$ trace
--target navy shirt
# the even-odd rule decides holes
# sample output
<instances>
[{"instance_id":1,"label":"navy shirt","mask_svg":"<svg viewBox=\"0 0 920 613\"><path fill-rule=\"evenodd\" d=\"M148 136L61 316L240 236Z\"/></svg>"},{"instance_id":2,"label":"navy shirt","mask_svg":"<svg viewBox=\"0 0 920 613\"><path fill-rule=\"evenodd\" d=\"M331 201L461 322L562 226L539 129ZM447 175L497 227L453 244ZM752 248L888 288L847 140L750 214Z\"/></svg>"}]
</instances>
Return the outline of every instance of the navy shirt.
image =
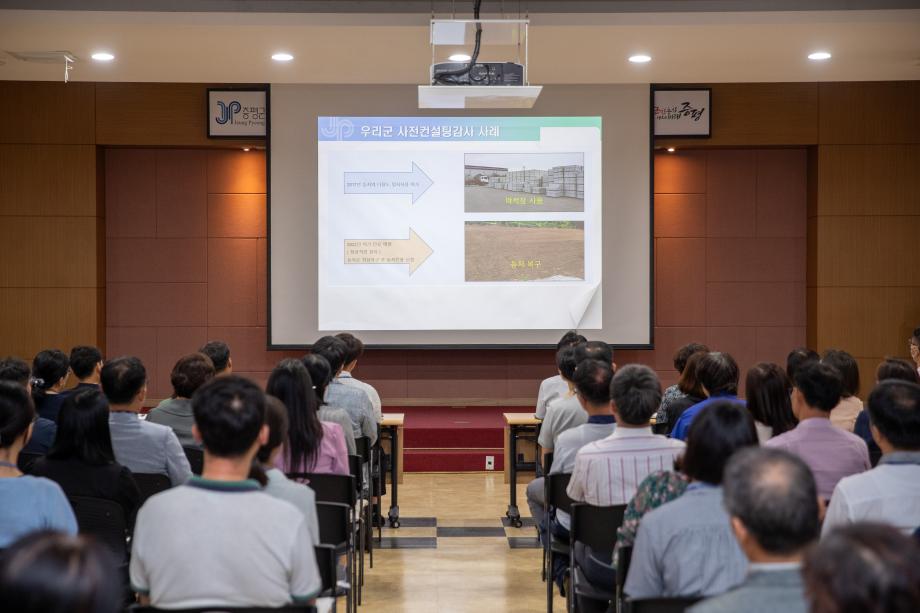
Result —
<instances>
[{"instance_id":1,"label":"navy shirt","mask_svg":"<svg viewBox=\"0 0 920 613\"><path fill-rule=\"evenodd\" d=\"M56 423L57 421L60 409L68 395L61 393L59 394L47 394L35 401L35 407L39 416Z\"/></svg>"},{"instance_id":2,"label":"navy shirt","mask_svg":"<svg viewBox=\"0 0 920 613\"><path fill-rule=\"evenodd\" d=\"M34 423L31 438L26 446L21 450L27 453L46 454L50 449L54 441L56 434L56 423L48 419L39 416Z\"/></svg>"},{"instance_id":3,"label":"navy shirt","mask_svg":"<svg viewBox=\"0 0 920 613\"><path fill-rule=\"evenodd\" d=\"M871 435L870 427L870 423L868 411L864 410L858 414L855 424L854 433L864 439L867 445L872 466L876 466L881 458L882 453L879 447Z\"/></svg>"}]
</instances>

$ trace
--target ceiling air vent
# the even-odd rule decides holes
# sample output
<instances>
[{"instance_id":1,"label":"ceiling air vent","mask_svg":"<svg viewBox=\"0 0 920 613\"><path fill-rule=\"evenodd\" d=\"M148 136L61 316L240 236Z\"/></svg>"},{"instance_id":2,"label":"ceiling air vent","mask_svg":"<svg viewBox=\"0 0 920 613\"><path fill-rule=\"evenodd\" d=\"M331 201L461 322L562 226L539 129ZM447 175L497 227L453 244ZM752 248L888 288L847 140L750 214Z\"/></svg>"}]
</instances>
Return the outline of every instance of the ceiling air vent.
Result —
<instances>
[{"instance_id":1,"label":"ceiling air vent","mask_svg":"<svg viewBox=\"0 0 920 613\"><path fill-rule=\"evenodd\" d=\"M6 51L7 54L20 61L37 63L52 64L58 64L65 61L74 62L78 59L72 52L66 51L30 51L26 52Z\"/></svg>"}]
</instances>

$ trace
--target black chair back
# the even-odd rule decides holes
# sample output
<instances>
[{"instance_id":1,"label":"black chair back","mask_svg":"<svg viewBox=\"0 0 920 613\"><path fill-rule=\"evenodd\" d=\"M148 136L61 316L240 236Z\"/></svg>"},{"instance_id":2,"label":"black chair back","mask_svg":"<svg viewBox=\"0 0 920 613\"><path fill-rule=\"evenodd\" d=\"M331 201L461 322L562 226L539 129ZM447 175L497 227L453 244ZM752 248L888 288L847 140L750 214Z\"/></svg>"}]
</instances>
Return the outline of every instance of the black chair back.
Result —
<instances>
[{"instance_id":1,"label":"black chair back","mask_svg":"<svg viewBox=\"0 0 920 613\"><path fill-rule=\"evenodd\" d=\"M361 459L362 463L366 463L370 461L371 457L371 446L368 437L364 436L355 438L356 449L356 453Z\"/></svg>"},{"instance_id":2,"label":"black chair back","mask_svg":"<svg viewBox=\"0 0 920 613\"><path fill-rule=\"evenodd\" d=\"M207 607L203 607L180 609L162 609L150 606L140 606L136 605L128 608L126 613L315 613L317 609L313 606L303 605L289 605L281 607L230 607L218 605Z\"/></svg>"},{"instance_id":3,"label":"black chair back","mask_svg":"<svg viewBox=\"0 0 920 613\"><path fill-rule=\"evenodd\" d=\"M543 471L544 476L548 475L551 469L554 457L553 451L551 451L544 454L543 453L541 466Z\"/></svg>"},{"instance_id":4,"label":"black chair back","mask_svg":"<svg viewBox=\"0 0 920 613\"><path fill-rule=\"evenodd\" d=\"M317 502L317 514L321 544L337 547L341 546L349 541L349 506L341 503Z\"/></svg>"},{"instance_id":5,"label":"black chair back","mask_svg":"<svg viewBox=\"0 0 920 613\"><path fill-rule=\"evenodd\" d=\"M140 492L141 496L140 504L143 504L147 499L156 494L168 490L171 486L171 482L169 477L163 474L145 473L131 473Z\"/></svg>"},{"instance_id":6,"label":"black chair back","mask_svg":"<svg viewBox=\"0 0 920 613\"><path fill-rule=\"evenodd\" d=\"M633 548L632 546L623 546L617 551L616 570L616 584L617 594L622 597L626 579L628 575Z\"/></svg>"},{"instance_id":7,"label":"black chair back","mask_svg":"<svg viewBox=\"0 0 920 613\"><path fill-rule=\"evenodd\" d=\"M590 547L595 551L612 551L615 543L618 529L622 524L626 505L619 505L599 507L581 503L573 503L571 507L572 520L571 525L571 535L574 542L580 542Z\"/></svg>"},{"instance_id":8,"label":"black chair back","mask_svg":"<svg viewBox=\"0 0 920 613\"><path fill-rule=\"evenodd\" d=\"M44 454L20 451L17 462L17 468L22 472L26 474L30 473L33 466L36 461L44 456Z\"/></svg>"},{"instance_id":9,"label":"black chair back","mask_svg":"<svg viewBox=\"0 0 920 613\"><path fill-rule=\"evenodd\" d=\"M567 493L567 488L572 475L568 473L562 474L552 474L546 475L546 487L547 501L548 505L562 511L569 512L572 504L572 502Z\"/></svg>"},{"instance_id":10,"label":"black chair back","mask_svg":"<svg viewBox=\"0 0 920 613\"><path fill-rule=\"evenodd\" d=\"M627 600L629 613L683 613L690 607L702 599L699 597L683 597L679 598L658 598L635 600Z\"/></svg>"},{"instance_id":11,"label":"black chair back","mask_svg":"<svg viewBox=\"0 0 920 613\"><path fill-rule=\"evenodd\" d=\"M327 502L342 503L353 507L357 501L357 491L354 477L350 475L343 475L293 472L287 474L289 479L301 482L307 483L315 493L317 502Z\"/></svg>"},{"instance_id":12,"label":"black chair back","mask_svg":"<svg viewBox=\"0 0 920 613\"><path fill-rule=\"evenodd\" d=\"M117 556L117 560L124 562L128 559L127 535L128 536L127 522L121 505L111 500L91 497L77 496L70 496L69 500L76 517L80 533L91 535L110 549Z\"/></svg>"},{"instance_id":13,"label":"black chair back","mask_svg":"<svg viewBox=\"0 0 920 613\"><path fill-rule=\"evenodd\" d=\"M349 471L350 475L355 478L356 483L356 487L360 487L359 485L362 481L362 460L360 456L356 455L348 455Z\"/></svg>"},{"instance_id":14,"label":"black chair back","mask_svg":"<svg viewBox=\"0 0 920 613\"><path fill-rule=\"evenodd\" d=\"M204 457L202 448L187 446L183 446L183 449L188 460L193 474L201 476L203 469Z\"/></svg>"},{"instance_id":15,"label":"black chair back","mask_svg":"<svg viewBox=\"0 0 920 613\"><path fill-rule=\"evenodd\" d=\"M320 575L322 587L321 595L330 595L335 594L337 578L337 557L334 545L324 544L316 544L314 547L316 560Z\"/></svg>"}]
</instances>

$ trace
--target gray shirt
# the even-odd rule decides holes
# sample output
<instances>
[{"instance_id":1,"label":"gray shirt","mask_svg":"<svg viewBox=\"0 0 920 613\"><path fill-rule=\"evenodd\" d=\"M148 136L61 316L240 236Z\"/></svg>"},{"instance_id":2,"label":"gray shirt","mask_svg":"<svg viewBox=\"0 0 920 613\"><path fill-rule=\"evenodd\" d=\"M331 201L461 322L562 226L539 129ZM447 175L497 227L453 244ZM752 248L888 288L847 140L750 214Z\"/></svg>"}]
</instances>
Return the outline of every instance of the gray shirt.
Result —
<instances>
[{"instance_id":1,"label":"gray shirt","mask_svg":"<svg viewBox=\"0 0 920 613\"><path fill-rule=\"evenodd\" d=\"M318 521L315 494L308 485L289 480L282 471L276 468L266 470L268 482L263 491L271 496L287 501L294 505L303 515L312 539L315 544L320 542Z\"/></svg>"},{"instance_id":2,"label":"gray shirt","mask_svg":"<svg viewBox=\"0 0 920 613\"><path fill-rule=\"evenodd\" d=\"M643 517L638 530L624 591L632 598L711 596L724 593L743 582L747 571L747 560L734 537L728 516L723 506L721 488L693 482L682 496L653 510Z\"/></svg>"},{"instance_id":3,"label":"gray shirt","mask_svg":"<svg viewBox=\"0 0 920 613\"><path fill-rule=\"evenodd\" d=\"M168 426L173 430L182 446L200 447L192 434L192 428L194 421L191 400L186 398L172 398L164 400L147 414L146 421L150 423L155 423Z\"/></svg>"},{"instance_id":4,"label":"gray shirt","mask_svg":"<svg viewBox=\"0 0 920 613\"><path fill-rule=\"evenodd\" d=\"M142 420L136 412L112 412L109 416L110 433L116 461L135 473L144 473L163 474L169 476L173 486L185 483L192 475L191 469L184 451L172 429L167 426Z\"/></svg>"},{"instance_id":5,"label":"gray shirt","mask_svg":"<svg viewBox=\"0 0 920 613\"><path fill-rule=\"evenodd\" d=\"M569 390L568 384L561 375L555 375L542 381L539 388L535 412L535 416L541 420L545 417L548 405L555 400L568 394Z\"/></svg>"},{"instance_id":6,"label":"gray shirt","mask_svg":"<svg viewBox=\"0 0 920 613\"><path fill-rule=\"evenodd\" d=\"M367 395L363 390L341 383L338 379L334 379L326 389L324 399L328 406L344 409L350 416L353 428L354 437L367 436L371 445L377 441L377 423L372 405Z\"/></svg>"},{"instance_id":7,"label":"gray shirt","mask_svg":"<svg viewBox=\"0 0 920 613\"><path fill-rule=\"evenodd\" d=\"M574 470L576 457L579 450L589 443L603 439L611 435L615 428L615 423L593 423L589 422L567 430L558 436L553 451L553 463L550 469L550 474L571 474ZM569 529L571 524L570 515L564 511L556 510L556 519L564 528Z\"/></svg>"},{"instance_id":8,"label":"gray shirt","mask_svg":"<svg viewBox=\"0 0 920 613\"><path fill-rule=\"evenodd\" d=\"M582 408L575 395L562 397L550 403L547 408L546 414L542 422L538 439L539 445L545 449L555 449L556 440L561 433L569 429L586 423L588 418L586 411Z\"/></svg>"},{"instance_id":9,"label":"gray shirt","mask_svg":"<svg viewBox=\"0 0 920 613\"><path fill-rule=\"evenodd\" d=\"M766 564L752 565L750 574L741 585L721 595L707 599L688 609L688 613L735 613L741 611L748 613L807 613L808 609L799 564Z\"/></svg>"},{"instance_id":10,"label":"gray shirt","mask_svg":"<svg viewBox=\"0 0 920 613\"><path fill-rule=\"evenodd\" d=\"M320 409L318 413L319 419L326 422L339 424L342 429L349 455L356 455L356 447L354 429L353 424L349 415L345 410L324 405Z\"/></svg>"}]
</instances>

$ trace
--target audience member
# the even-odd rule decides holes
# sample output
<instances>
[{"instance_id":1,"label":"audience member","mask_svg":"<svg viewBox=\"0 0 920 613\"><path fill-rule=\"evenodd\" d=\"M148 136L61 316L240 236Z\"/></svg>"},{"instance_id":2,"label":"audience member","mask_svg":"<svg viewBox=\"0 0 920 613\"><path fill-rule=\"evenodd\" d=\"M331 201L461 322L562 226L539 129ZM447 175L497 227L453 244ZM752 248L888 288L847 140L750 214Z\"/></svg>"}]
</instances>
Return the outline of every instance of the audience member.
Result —
<instances>
[{"instance_id":1,"label":"audience member","mask_svg":"<svg viewBox=\"0 0 920 613\"><path fill-rule=\"evenodd\" d=\"M689 408L705 400L706 395L698 375L700 362L708 353L701 351L693 354L689 357L679 377L678 388L681 392L681 396L666 404L662 401L662 407L657 414L655 429L655 433L670 434L680 416Z\"/></svg>"},{"instance_id":2,"label":"audience member","mask_svg":"<svg viewBox=\"0 0 920 613\"><path fill-rule=\"evenodd\" d=\"M702 397L689 404L685 404L689 393L682 389L679 382L664 389L661 406L656 417L656 427L660 422L662 426L669 423L673 426L673 420L669 420L669 416L675 412L671 407L672 403L681 400L685 405L680 412L702 400ZM706 345L695 342L691 342L679 348L673 356L672 360L679 377L682 378L686 366L691 356L698 353L708 353L709 349ZM656 430L662 433L668 433L670 428Z\"/></svg>"},{"instance_id":3,"label":"audience member","mask_svg":"<svg viewBox=\"0 0 920 613\"><path fill-rule=\"evenodd\" d=\"M182 357L176 362L171 372L170 379L174 392L172 397L164 400L147 414L147 422L168 426L173 430L182 446L196 447L197 444L192 433L194 422L191 399L194 392L217 374L210 359L204 353L193 353Z\"/></svg>"},{"instance_id":4,"label":"audience member","mask_svg":"<svg viewBox=\"0 0 920 613\"><path fill-rule=\"evenodd\" d=\"M357 366L358 360L364 354L364 345L362 341L350 333L340 333L335 336L344 343L346 348L346 354L342 370L338 378L340 383L363 390L367 395L372 405L377 423L382 422L382 403L379 395L375 388L369 384L354 377L352 373Z\"/></svg>"},{"instance_id":5,"label":"audience member","mask_svg":"<svg viewBox=\"0 0 920 613\"><path fill-rule=\"evenodd\" d=\"M278 607L291 603L308 604L319 592L320 583L310 530L302 512L289 503L262 492L257 482L247 478L257 451L270 439L265 420L265 396L254 383L230 374L213 380L201 387L193 397L196 436L204 445L204 467L201 477L194 476L185 484L151 497L139 512L134 534L130 568L131 584L146 602L161 609L209 606L243 607L248 606Z\"/></svg>"},{"instance_id":6,"label":"audience member","mask_svg":"<svg viewBox=\"0 0 920 613\"><path fill-rule=\"evenodd\" d=\"M286 406L289 426L284 452L277 455L275 465L286 473L297 472L309 472L349 475L347 452L344 436L338 424L320 421L318 414L318 402L309 373L301 360L289 358L279 362L269 377L266 388L267 393L279 399Z\"/></svg>"},{"instance_id":7,"label":"audience member","mask_svg":"<svg viewBox=\"0 0 920 613\"><path fill-rule=\"evenodd\" d=\"M111 579L118 573L116 561L106 548L87 538L43 531L28 535L15 543L0 556L0 601L6 611L18 613L120 613L123 609L123 595L120 583Z\"/></svg>"},{"instance_id":8,"label":"audience member","mask_svg":"<svg viewBox=\"0 0 920 613\"><path fill-rule=\"evenodd\" d=\"M61 393L66 396L86 390L99 390L101 371L104 362L101 350L94 346L76 346L71 349L69 360L70 369L77 381L76 386Z\"/></svg>"},{"instance_id":9,"label":"audience member","mask_svg":"<svg viewBox=\"0 0 920 613\"><path fill-rule=\"evenodd\" d=\"M207 356L211 361L215 372L215 376L224 376L232 374L233 370L233 364L229 347L224 341L210 341L200 348L199 352Z\"/></svg>"},{"instance_id":10,"label":"audience member","mask_svg":"<svg viewBox=\"0 0 920 613\"><path fill-rule=\"evenodd\" d=\"M330 406L343 409L348 413L352 420L354 437L366 436L372 446L377 440L377 420L370 400L365 392L352 386L343 384L339 378L344 366L347 353L346 344L341 340L332 336L326 336L317 340L314 344L311 352L322 356L329 362L333 375L324 395L325 402Z\"/></svg>"},{"instance_id":11,"label":"audience member","mask_svg":"<svg viewBox=\"0 0 920 613\"><path fill-rule=\"evenodd\" d=\"M59 414L57 435L53 446L47 456L38 460L34 465L31 474L51 479L60 485L67 496L86 496L114 501L122 507L126 521L132 525L140 500L140 493L130 470L115 461L110 435L109 422L109 405L101 391L86 389L69 397L64 403Z\"/></svg>"},{"instance_id":12,"label":"audience member","mask_svg":"<svg viewBox=\"0 0 920 613\"><path fill-rule=\"evenodd\" d=\"M32 386L31 391L36 410L39 416L56 422L58 413L65 397L62 393L65 387L70 368L69 359L65 353L56 349L42 350L33 358L32 369Z\"/></svg>"},{"instance_id":13,"label":"audience member","mask_svg":"<svg viewBox=\"0 0 920 613\"><path fill-rule=\"evenodd\" d=\"M831 423L853 433L857 417L863 409L863 403L857 396L860 386L860 379L858 365L853 356L842 350L831 349L826 351L821 361L837 369L841 376L842 386L841 399L837 406L831 411L830 417Z\"/></svg>"},{"instance_id":14,"label":"audience member","mask_svg":"<svg viewBox=\"0 0 920 613\"><path fill-rule=\"evenodd\" d=\"M817 537L819 526L819 508L814 480L807 465L797 457L781 450L749 448L741 450L734 454L726 467L723 482L724 505L731 519L731 526L735 536L749 562L749 574L740 585L723 594L709 599L689 609L690 613L734 613L738 611L749 613L807 613L807 606L800 570L806 549Z\"/></svg>"},{"instance_id":15,"label":"audience member","mask_svg":"<svg viewBox=\"0 0 920 613\"><path fill-rule=\"evenodd\" d=\"M139 415L146 397L147 383L146 369L137 357L119 357L106 362L101 373L101 386L110 406L109 424L112 443L116 461L136 473L147 473L168 475L173 486L184 483L192 474L188 460L174 432L170 427L140 419Z\"/></svg>"},{"instance_id":16,"label":"audience member","mask_svg":"<svg viewBox=\"0 0 920 613\"><path fill-rule=\"evenodd\" d=\"M757 445L757 435L752 416L738 401L721 400L707 405L692 422L688 436L687 450L682 459L682 469L690 482L685 491L680 497L653 510L643 517L637 532L629 571L624 590L632 598L709 596L720 594L741 583L746 575L746 559L733 535L728 516L723 505L722 484L724 468L732 454L739 449Z\"/></svg>"},{"instance_id":17,"label":"audience member","mask_svg":"<svg viewBox=\"0 0 920 613\"><path fill-rule=\"evenodd\" d=\"M317 514L315 494L309 486L289 480L282 471L276 467L276 461L288 436L288 421L286 407L280 400L270 395L266 395L266 404L265 423L268 428L268 439L259 449L255 458L265 472L266 482L263 487L264 492L274 497L291 502L303 515L309 532L314 543L320 543L318 515Z\"/></svg>"},{"instance_id":18,"label":"audience member","mask_svg":"<svg viewBox=\"0 0 920 613\"><path fill-rule=\"evenodd\" d=\"M920 377L920 328L916 328L908 340L910 356L916 367L915 369Z\"/></svg>"},{"instance_id":19,"label":"audience member","mask_svg":"<svg viewBox=\"0 0 920 613\"><path fill-rule=\"evenodd\" d=\"M867 521L888 523L910 535L920 524L920 385L899 380L883 380L869 394L868 405L872 434L883 453L878 466L866 472L842 478L834 490L823 527L824 535L838 525Z\"/></svg>"},{"instance_id":20,"label":"audience member","mask_svg":"<svg viewBox=\"0 0 920 613\"><path fill-rule=\"evenodd\" d=\"M44 529L57 530L76 535L77 525L72 509L60 487L49 479L23 475L17 467L18 456L31 434L32 424L35 414L32 400L24 387L9 381L0 381L0 501L0 549L5 548L25 534Z\"/></svg>"},{"instance_id":21,"label":"audience member","mask_svg":"<svg viewBox=\"0 0 920 613\"><path fill-rule=\"evenodd\" d=\"M836 528L806 555L803 567L803 576L811 613L915 613L920 610L920 546L892 527L879 524L864 523Z\"/></svg>"},{"instance_id":22,"label":"audience member","mask_svg":"<svg viewBox=\"0 0 920 613\"><path fill-rule=\"evenodd\" d=\"M557 374L543 380L540 384L535 411L535 417L542 420L545 416L547 407L550 403L557 399L569 394L570 390L568 383L562 376L557 364ZM561 349L586 342L586 338L573 330L566 332L557 344L556 349L557 356Z\"/></svg>"},{"instance_id":23,"label":"audience member","mask_svg":"<svg viewBox=\"0 0 920 613\"><path fill-rule=\"evenodd\" d=\"M316 354L307 354L302 359L311 379L319 408L318 414L321 421L335 423L341 426L349 455L357 455L357 450L352 421L348 413L343 409L329 406L324 399L326 389L332 378L331 368L325 358Z\"/></svg>"},{"instance_id":24,"label":"audience member","mask_svg":"<svg viewBox=\"0 0 920 613\"><path fill-rule=\"evenodd\" d=\"M795 382L795 372L804 365L820 361L820 355L812 349L801 347L793 349L787 356L786 371L787 376L791 382Z\"/></svg>"},{"instance_id":25,"label":"audience member","mask_svg":"<svg viewBox=\"0 0 920 613\"><path fill-rule=\"evenodd\" d=\"M838 404L842 390L842 382L838 371L827 363L813 362L796 369L792 401L793 411L799 422L794 429L770 439L765 445L787 450L800 456L810 467L815 479L819 496L826 500L830 498L837 483L841 478L867 470L870 466L867 446L861 438L832 424L829 417L832 410Z\"/></svg>"},{"instance_id":26,"label":"audience member","mask_svg":"<svg viewBox=\"0 0 920 613\"><path fill-rule=\"evenodd\" d=\"M53 421L37 415L32 425L32 434L26 445L22 450L24 453L44 455L50 450L56 435L56 425ZM28 364L24 361L14 357L8 357L0 360L0 381L8 381L20 385L31 395L32 390L31 379L31 370Z\"/></svg>"},{"instance_id":27,"label":"audience member","mask_svg":"<svg viewBox=\"0 0 920 613\"><path fill-rule=\"evenodd\" d=\"M576 347L568 346L558 350L556 357L557 367L568 387L567 393L549 403L542 421L538 438L538 442L543 452L548 453L554 450L556 440L560 434L566 430L586 423L588 417L575 395L573 379L577 364Z\"/></svg>"},{"instance_id":28,"label":"audience member","mask_svg":"<svg viewBox=\"0 0 920 613\"><path fill-rule=\"evenodd\" d=\"M792 410L791 397L792 385L786 374L778 365L771 363L760 363L749 369L746 378L745 392L747 407L754 418L759 440L761 444L773 437L793 429L797 422Z\"/></svg>"},{"instance_id":29,"label":"audience member","mask_svg":"<svg viewBox=\"0 0 920 613\"><path fill-rule=\"evenodd\" d=\"M730 354L722 352L710 352L701 358L698 368L697 376L707 398L685 410L676 421L670 436L677 439L686 440L690 425L697 414L708 406L720 400L728 399L744 405L744 401L737 398L739 378L739 369L734 359Z\"/></svg>"},{"instance_id":30,"label":"audience member","mask_svg":"<svg viewBox=\"0 0 920 613\"><path fill-rule=\"evenodd\" d=\"M911 364L905 360L894 358L887 358L876 368L876 382L891 379L901 380L913 383L920 383L920 377ZM870 462L873 467L877 465L882 455L881 450L871 435L868 410L863 409L858 416L854 428L854 433L861 437L867 444L870 458Z\"/></svg>"}]
</instances>

